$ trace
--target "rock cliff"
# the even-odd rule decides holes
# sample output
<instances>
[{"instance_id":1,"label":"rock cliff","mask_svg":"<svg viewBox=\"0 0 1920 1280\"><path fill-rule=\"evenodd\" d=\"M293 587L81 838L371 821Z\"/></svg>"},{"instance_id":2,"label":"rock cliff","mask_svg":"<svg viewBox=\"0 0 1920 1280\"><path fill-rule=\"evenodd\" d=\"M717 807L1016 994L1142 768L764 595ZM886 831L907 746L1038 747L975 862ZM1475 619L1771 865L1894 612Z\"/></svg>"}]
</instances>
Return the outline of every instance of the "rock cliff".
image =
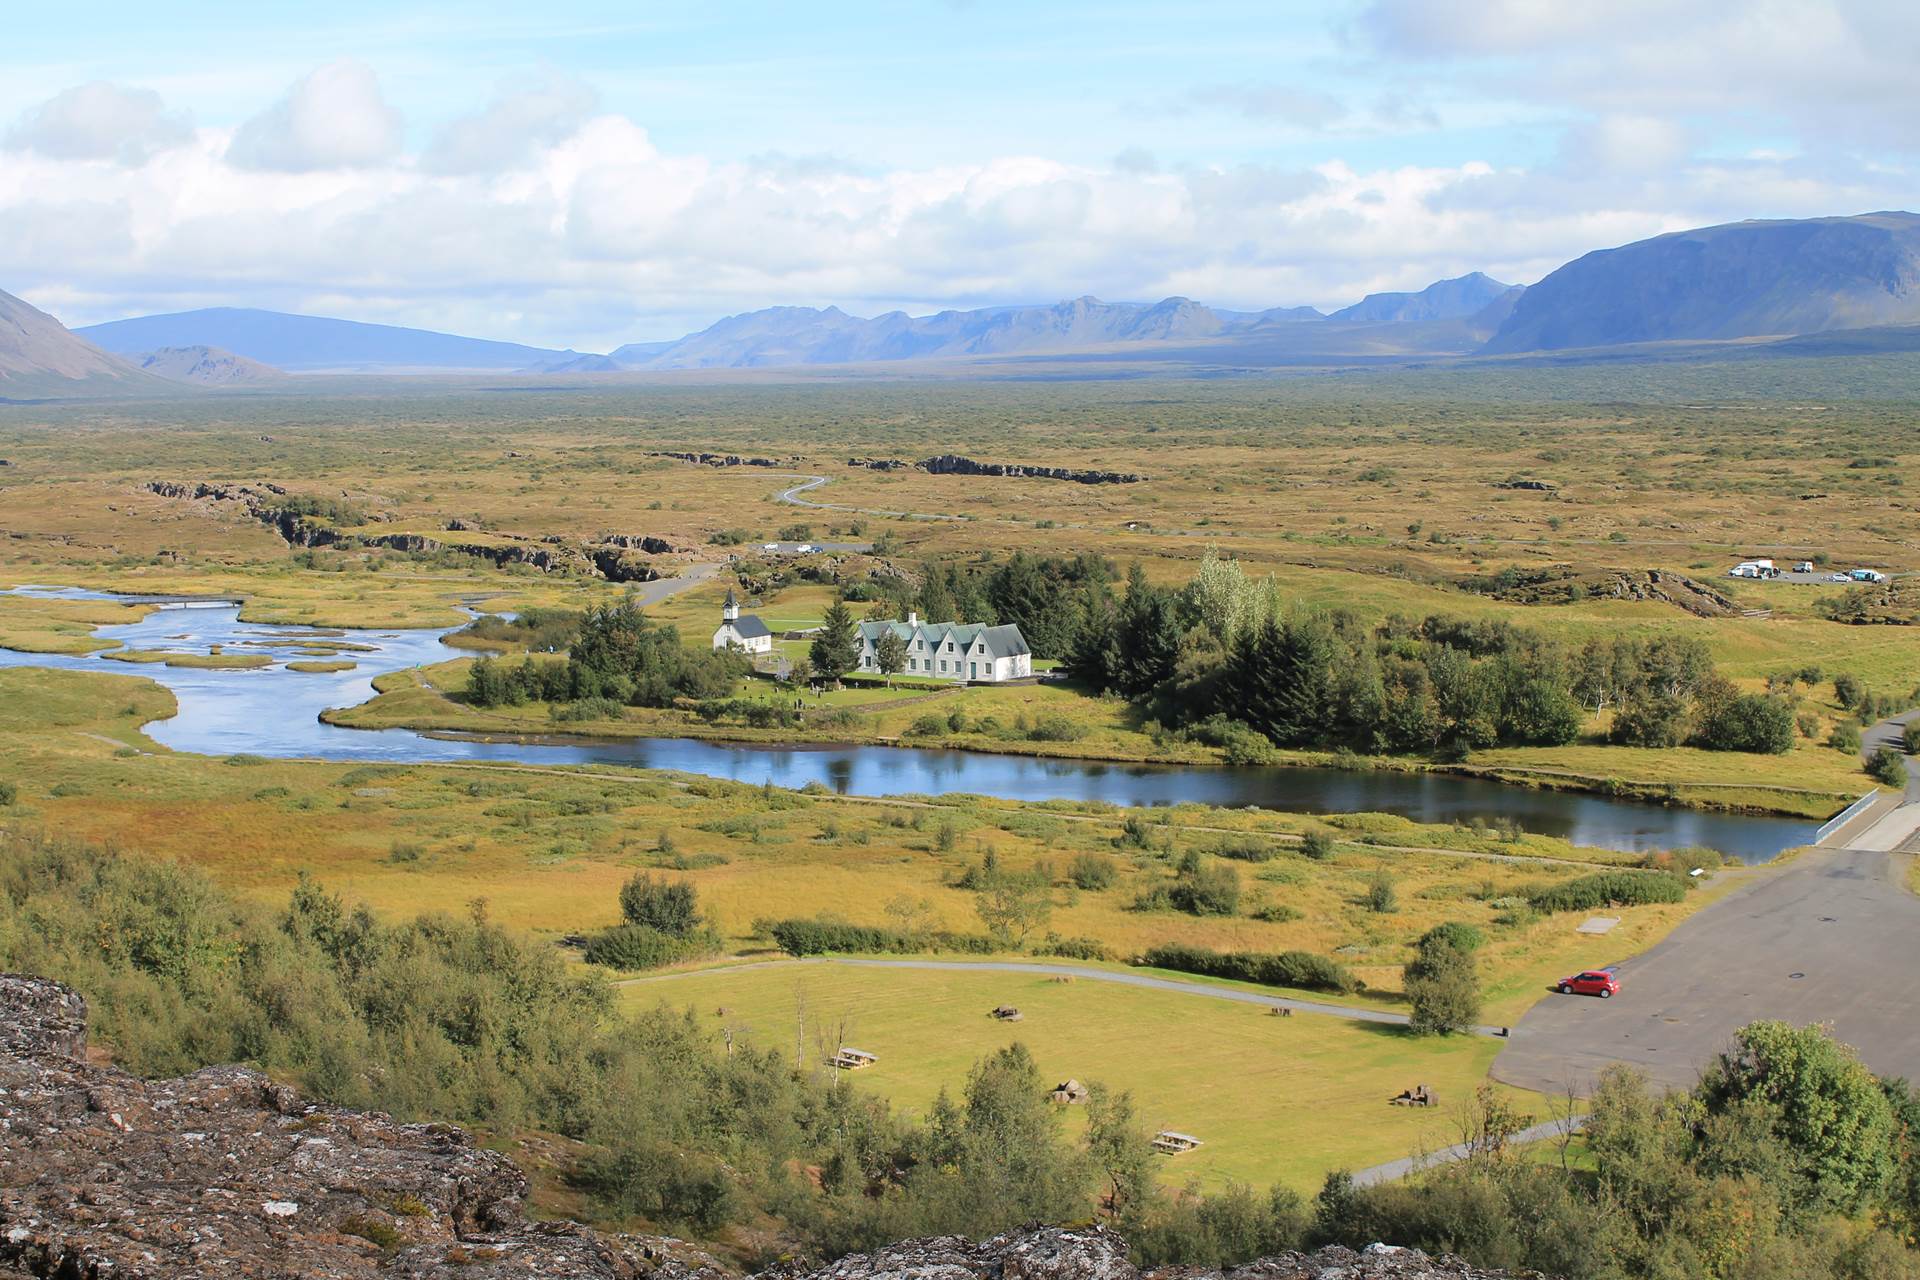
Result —
<instances>
[{"instance_id":1,"label":"rock cliff","mask_svg":"<svg viewBox=\"0 0 1920 1280\"><path fill-rule=\"evenodd\" d=\"M732 1272L694 1247L670 1238L604 1233L573 1223L529 1222L521 1212L529 1181L507 1157L478 1147L464 1130L316 1104L254 1070L233 1066L207 1068L173 1080L146 1081L88 1058L86 1003L71 989L43 979L0 974L0 1274L63 1280L213 1280L217 1277L444 1280L735 1280ZM1101 1229L1030 1228L978 1243L955 1236L908 1242L818 1268L796 1261L762 1274L764 1280L1221 1280L1220 1272L1178 1268L1142 1272L1130 1262L1123 1238ZM1375 1246L1360 1254L1337 1248L1267 1259L1226 1273L1223 1280L1492 1280L1501 1275L1412 1251Z\"/></svg>"}]
</instances>

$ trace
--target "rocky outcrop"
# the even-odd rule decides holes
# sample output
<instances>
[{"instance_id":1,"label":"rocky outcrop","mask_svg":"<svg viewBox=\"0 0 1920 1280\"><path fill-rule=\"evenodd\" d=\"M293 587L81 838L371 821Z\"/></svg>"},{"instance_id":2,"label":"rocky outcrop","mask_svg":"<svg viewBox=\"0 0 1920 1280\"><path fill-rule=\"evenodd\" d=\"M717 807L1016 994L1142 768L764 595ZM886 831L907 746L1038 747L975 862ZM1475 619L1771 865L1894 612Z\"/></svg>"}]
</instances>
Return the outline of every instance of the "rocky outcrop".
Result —
<instances>
[{"instance_id":1,"label":"rocky outcrop","mask_svg":"<svg viewBox=\"0 0 1920 1280\"><path fill-rule=\"evenodd\" d=\"M508 1157L478 1147L463 1129L441 1124L401 1124L386 1116L316 1104L256 1071L232 1066L207 1068L173 1080L147 1081L87 1060L87 1006L76 992L43 978L0 976L0 1274L76 1280L208 1280L236 1276L352 1280L380 1278L498 1280L729 1280L730 1273L706 1253L671 1238L605 1233L571 1222L529 1222L522 1213L529 1180ZM907 1242L817 1268L792 1261L762 1274L761 1280L1458 1280L1492 1280L1505 1275L1386 1246L1278 1256L1224 1273L1180 1268L1142 1272L1130 1262L1124 1239L1103 1229L1034 1228L976 1243L957 1236Z\"/></svg>"},{"instance_id":2,"label":"rocky outcrop","mask_svg":"<svg viewBox=\"0 0 1920 1280\"><path fill-rule=\"evenodd\" d=\"M911 468L938 475L960 475L988 477L1057 479L1084 484L1129 484L1143 482L1148 478L1141 474L1010 463L987 463L956 455L941 455L914 463L899 459L851 457L847 461L847 466L882 471L891 471Z\"/></svg>"},{"instance_id":3,"label":"rocky outcrop","mask_svg":"<svg viewBox=\"0 0 1920 1280\"><path fill-rule=\"evenodd\" d=\"M652 564L636 557L635 553L617 546L601 546L589 549L588 555L596 570L610 582L621 583L656 581L662 576Z\"/></svg>"},{"instance_id":4,"label":"rocky outcrop","mask_svg":"<svg viewBox=\"0 0 1920 1280\"><path fill-rule=\"evenodd\" d=\"M1518 478L1512 478L1494 483L1494 487L1499 489L1555 493L1559 487L1553 483L1536 479Z\"/></svg>"},{"instance_id":5,"label":"rocky outcrop","mask_svg":"<svg viewBox=\"0 0 1920 1280\"><path fill-rule=\"evenodd\" d=\"M254 1070L211 1067L174 1080L146 1081L85 1061L85 1004L73 991L43 979L0 976L0 1273L80 1280L211 1280L215 1277L560 1277L615 1280L719 1280L726 1272L710 1258L676 1240L600 1233L571 1223L530 1223L521 1215L528 1179L507 1157L479 1148L465 1131L446 1125L397 1123L388 1117L317 1105Z\"/></svg>"},{"instance_id":6,"label":"rocky outcrop","mask_svg":"<svg viewBox=\"0 0 1920 1280\"><path fill-rule=\"evenodd\" d=\"M766 457L748 457L739 455L669 451L651 451L647 456L658 457L716 467L728 467L749 466L770 468L790 465L796 460L790 459L784 461Z\"/></svg>"},{"instance_id":7,"label":"rocky outcrop","mask_svg":"<svg viewBox=\"0 0 1920 1280\"><path fill-rule=\"evenodd\" d=\"M763 1273L761 1280L906 1280L1256 1280L1520 1280L1515 1273L1477 1269L1451 1257L1433 1258L1418 1251L1377 1244L1359 1252L1333 1246L1310 1254L1288 1253L1224 1271L1181 1267L1140 1270L1130 1260L1125 1240L1103 1229L1038 1228L1004 1234L978 1244L961 1236L904 1242L869 1254L851 1256L811 1273L798 1268Z\"/></svg>"},{"instance_id":8,"label":"rocky outcrop","mask_svg":"<svg viewBox=\"0 0 1920 1280\"><path fill-rule=\"evenodd\" d=\"M671 554L678 549L663 539L649 535L625 534L606 534L599 539L600 544L654 555Z\"/></svg>"},{"instance_id":9,"label":"rocky outcrop","mask_svg":"<svg viewBox=\"0 0 1920 1280\"><path fill-rule=\"evenodd\" d=\"M1587 599L1613 599L1666 603L1699 617L1737 616L1741 606L1721 592L1686 576L1663 570L1586 569L1565 564L1532 569L1509 568L1497 574L1462 578L1458 583L1463 589L1518 604L1564 604Z\"/></svg>"}]
</instances>

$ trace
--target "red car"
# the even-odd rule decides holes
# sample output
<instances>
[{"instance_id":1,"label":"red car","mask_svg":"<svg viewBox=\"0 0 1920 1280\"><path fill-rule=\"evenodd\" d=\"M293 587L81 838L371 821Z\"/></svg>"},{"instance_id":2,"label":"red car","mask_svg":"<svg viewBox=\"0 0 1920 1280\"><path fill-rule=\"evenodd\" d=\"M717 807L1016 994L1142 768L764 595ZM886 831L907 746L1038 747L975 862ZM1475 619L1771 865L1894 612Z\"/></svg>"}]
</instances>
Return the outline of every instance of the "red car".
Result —
<instances>
[{"instance_id":1,"label":"red car","mask_svg":"<svg viewBox=\"0 0 1920 1280\"><path fill-rule=\"evenodd\" d=\"M1596 995L1608 999L1620 991L1620 982L1611 969L1582 971L1562 980L1557 985L1557 990L1562 994Z\"/></svg>"}]
</instances>

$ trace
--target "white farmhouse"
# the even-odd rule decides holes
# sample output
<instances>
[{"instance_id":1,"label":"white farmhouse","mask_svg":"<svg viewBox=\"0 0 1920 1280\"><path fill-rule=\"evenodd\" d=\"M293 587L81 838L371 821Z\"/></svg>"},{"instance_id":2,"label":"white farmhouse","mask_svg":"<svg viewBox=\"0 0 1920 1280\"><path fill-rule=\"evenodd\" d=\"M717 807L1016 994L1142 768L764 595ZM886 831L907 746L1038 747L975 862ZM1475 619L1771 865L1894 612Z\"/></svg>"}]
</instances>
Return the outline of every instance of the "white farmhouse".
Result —
<instances>
[{"instance_id":1,"label":"white farmhouse","mask_svg":"<svg viewBox=\"0 0 1920 1280\"><path fill-rule=\"evenodd\" d=\"M961 623L923 623L911 612L907 621L870 621L859 624L861 649L858 670L878 674L877 645L888 629L899 635L906 644L906 661L900 675L983 683L995 683L1032 676L1031 652L1017 625L1008 624L995 626Z\"/></svg>"},{"instance_id":2,"label":"white farmhouse","mask_svg":"<svg viewBox=\"0 0 1920 1280\"><path fill-rule=\"evenodd\" d=\"M713 635L712 648L717 650L733 647L752 654L771 653L773 644L771 631L761 619L754 615L742 616L735 595L730 587L723 605L723 622Z\"/></svg>"}]
</instances>

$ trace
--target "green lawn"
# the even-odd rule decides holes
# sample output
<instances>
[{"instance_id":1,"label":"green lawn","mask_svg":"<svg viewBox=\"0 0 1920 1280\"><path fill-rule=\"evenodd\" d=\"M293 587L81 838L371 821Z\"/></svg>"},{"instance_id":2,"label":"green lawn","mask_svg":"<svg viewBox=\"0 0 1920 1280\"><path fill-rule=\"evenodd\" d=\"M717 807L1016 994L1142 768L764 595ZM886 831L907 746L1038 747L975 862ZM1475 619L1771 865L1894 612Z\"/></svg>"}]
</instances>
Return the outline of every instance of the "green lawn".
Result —
<instances>
[{"instance_id":1,"label":"green lawn","mask_svg":"<svg viewBox=\"0 0 1920 1280\"><path fill-rule=\"evenodd\" d=\"M1071 1077L1132 1091L1143 1124L1191 1133L1205 1140L1202 1149L1161 1162L1163 1179L1217 1187L1231 1179L1314 1191L1329 1168L1361 1168L1456 1141L1453 1107L1483 1081L1499 1042L1481 1038L1419 1039L1393 1028L1306 1014L1281 1019L1260 1007L1084 980L1063 983L1040 975L868 969L812 963L711 971L645 980L621 990L629 1009L660 1002L693 1008L705 1024L818 1064L841 1043L877 1053L879 1064L847 1078L909 1110L922 1112L942 1088L959 1089L977 1059L1016 1040L1031 1049L1050 1084ZM1390 1096L1421 1082L1439 1091L1444 1105L1427 1111L1388 1105ZM1007 1002L1024 1014L1018 1024L994 1020L988 1011ZM1520 1104L1544 1113L1544 1101L1526 1094Z\"/></svg>"}]
</instances>

